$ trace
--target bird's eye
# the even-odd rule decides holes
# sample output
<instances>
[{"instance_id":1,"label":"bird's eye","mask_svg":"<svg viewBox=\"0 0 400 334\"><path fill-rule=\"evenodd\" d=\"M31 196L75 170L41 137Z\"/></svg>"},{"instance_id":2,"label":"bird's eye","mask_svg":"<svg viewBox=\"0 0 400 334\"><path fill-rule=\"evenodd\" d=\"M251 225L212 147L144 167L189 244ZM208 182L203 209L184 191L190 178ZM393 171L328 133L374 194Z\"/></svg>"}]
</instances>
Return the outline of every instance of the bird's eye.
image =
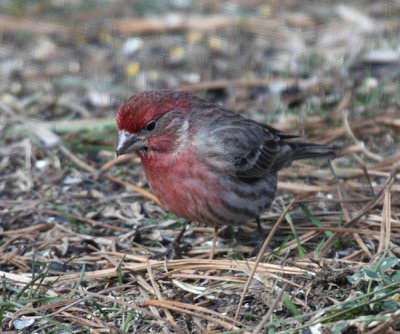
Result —
<instances>
[{"instance_id":1,"label":"bird's eye","mask_svg":"<svg viewBox=\"0 0 400 334\"><path fill-rule=\"evenodd\" d=\"M151 131L155 129L156 123L155 121L151 121L147 124L146 129L147 131Z\"/></svg>"}]
</instances>

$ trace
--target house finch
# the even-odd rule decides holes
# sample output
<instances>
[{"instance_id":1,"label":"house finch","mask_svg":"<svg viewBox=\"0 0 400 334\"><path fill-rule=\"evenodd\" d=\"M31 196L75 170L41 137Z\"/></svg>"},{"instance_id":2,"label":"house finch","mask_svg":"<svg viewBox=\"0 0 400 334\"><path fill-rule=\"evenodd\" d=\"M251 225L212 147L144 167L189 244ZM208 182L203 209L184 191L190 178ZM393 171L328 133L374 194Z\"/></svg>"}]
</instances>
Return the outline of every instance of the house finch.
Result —
<instances>
[{"instance_id":1,"label":"house finch","mask_svg":"<svg viewBox=\"0 0 400 334\"><path fill-rule=\"evenodd\" d=\"M282 132L267 125L261 124L186 92L158 91L149 91L135 94L119 108L116 119L119 131L117 156L130 152L137 152L141 160L148 182L164 208L181 217L216 227L222 224L240 224L252 219L259 221L259 217L275 198L277 184L277 172L295 160L322 157L334 156L334 150L328 146L303 143L295 141L296 136Z\"/></svg>"}]
</instances>

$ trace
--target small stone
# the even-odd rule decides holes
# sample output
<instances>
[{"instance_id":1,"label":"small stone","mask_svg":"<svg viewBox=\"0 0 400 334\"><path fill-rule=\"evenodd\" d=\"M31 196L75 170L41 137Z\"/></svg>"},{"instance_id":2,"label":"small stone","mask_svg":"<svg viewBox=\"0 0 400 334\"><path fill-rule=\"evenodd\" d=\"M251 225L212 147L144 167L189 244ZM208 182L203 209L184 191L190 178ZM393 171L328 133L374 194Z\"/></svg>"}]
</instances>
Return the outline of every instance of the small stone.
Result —
<instances>
[{"instance_id":1,"label":"small stone","mask_svg":"<svg viewBox=\"0 0 400 334\"><path fill-rule=\"evenodd\" d=\"M141 49L143 45L143 39L138 37L132 37L134 38L129 38L127 39L122 47L122 51L124 55L128 55L126 56L132 55Z\"/></svg>"}]
</instances>

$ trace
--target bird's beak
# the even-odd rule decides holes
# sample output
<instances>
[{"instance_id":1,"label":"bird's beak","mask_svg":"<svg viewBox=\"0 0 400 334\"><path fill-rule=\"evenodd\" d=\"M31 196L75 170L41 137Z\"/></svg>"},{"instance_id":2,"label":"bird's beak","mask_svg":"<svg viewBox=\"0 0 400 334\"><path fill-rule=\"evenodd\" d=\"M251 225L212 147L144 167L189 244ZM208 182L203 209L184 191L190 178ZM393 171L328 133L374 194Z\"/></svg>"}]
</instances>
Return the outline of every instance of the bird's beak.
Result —
<instances>
[{"instance_id":1,"label":"bird's beak","mask_svg":"<svg viewBox=\"0 0 400 334\"><path fill-rule=\"evenodd\" d=\"M146 147L145 141L137 136L133 134L129 134L124 131L119 131L118 136L118 143L116 152L117 156L137 151Z\"/></svg>"}]
</instances>

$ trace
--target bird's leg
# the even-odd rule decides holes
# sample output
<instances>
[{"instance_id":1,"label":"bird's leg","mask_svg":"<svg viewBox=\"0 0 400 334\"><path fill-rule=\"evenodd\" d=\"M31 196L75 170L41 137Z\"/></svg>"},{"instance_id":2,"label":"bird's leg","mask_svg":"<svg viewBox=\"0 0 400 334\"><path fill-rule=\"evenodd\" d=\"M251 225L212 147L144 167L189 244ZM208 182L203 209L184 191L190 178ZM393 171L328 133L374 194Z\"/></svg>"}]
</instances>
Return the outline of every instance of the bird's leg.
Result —
<instances>
[{"instance_id":1,"label":"bird's leg","mask_svg":"<svg viewBox=\"0 0 400 334\"><path fill-rule=\"evenodd\" d=\"M215 226L214 229L213 237L212 241L212 245L210 250L209 259L213 259L215 254L216 244L218 236L218 226Z\"/></svg>"},{"instance_id":2,"label":"bird's leg","mask_svg":"<svg viewBox=\"0 0 400 334\"><path fill-rule=\"evenodd\" d=\"M258 217L257 216L256 221L258 228L259 233L262 238L264 238L264 233L261 223L260 217Z\"/></svg>"},{"instance_id":3,"label":"bird's leg","mask_svg":"<svg viewBox=\"0 0 400 334\"><path fill-rule=\"evenodd\" d=\"M250 255L251 257L256 256L259 252L267 236L262 227L260 217L258 217L257 216L256 221L258 228L259 235L259 239L256 245L250 253ZM271 251L271 248L268 248L268 251Z\"/></svg>"},{"instance_id":4,"label":"bird's leg","mask_svg":"<svg viewBox=\"0 0 400 334\"><path fill-rule=\"evenodd\" d=\"M182 254L187 248L187 246L180 246L181 241L184 234L187 228L190 224L191 223L190 221L186 221L183 227L179 233L174 239L167 247L166 251L159 253L154 254L151 258L158 259L175 259L180 258Z\"/></svg>"}]
</instances>

